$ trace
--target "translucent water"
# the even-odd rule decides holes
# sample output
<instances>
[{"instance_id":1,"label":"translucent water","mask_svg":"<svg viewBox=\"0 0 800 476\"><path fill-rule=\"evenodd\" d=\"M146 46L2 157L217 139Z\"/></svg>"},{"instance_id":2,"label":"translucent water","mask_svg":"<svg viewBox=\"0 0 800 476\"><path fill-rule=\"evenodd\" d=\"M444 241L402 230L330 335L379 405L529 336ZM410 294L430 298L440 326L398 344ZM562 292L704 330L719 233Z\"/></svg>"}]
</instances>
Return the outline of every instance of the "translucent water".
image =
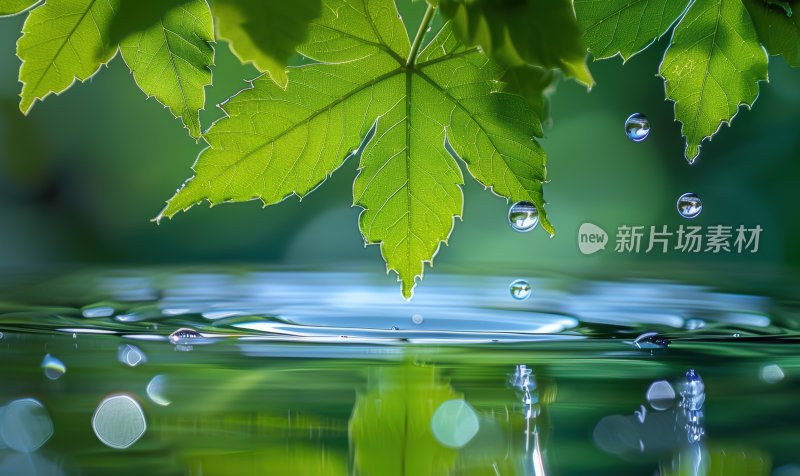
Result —
<instances>
[{"instance_id":1,"label":"translucent water","mask_svg":"<svg viewBox=\"0 0 800 476\"><path fill-rule=\"evenodd\" d=\"M60 378L66 371L66 367L64 363L59 359L49 354L47 354L42 361L41 366L43 370L46 377L51 380L56 380Z\"/></svg>"},{"instance_id":2,"label":"translucent water","mask_svg":"<svg viewBox=\"0 0 800 476\"><path fill-rule=\"evenodd\" d=\"M702 212L703 206L702 202L696 194L690 192L682 195L678 198L676 206L679 214L683 217L689 219L695 218Z\"/></svg>"},{"instance_id":3,"label":"translucent water","mask_svg":"<svg viewBox=\"0 0 800 476\"><path fill-rule=\"evenodd\" d=\"M649 121L645 115L641 113L634 113L627 118L625 122L625 132L627 136L631 141L638 142L645 140L649 136L650 130L650 125Z\"/></svg>"},{"instance_id":4,"label":"translucent water","mask_svg":"<svg viewBox=\"0 0 800 476\"><path fill-rule=\"evenodd\" d=\"M169 335L169 341L174 344L182 344L189 343L193 341L197 341L202 340L203 336L195 330L190 328L180 328Z\"/></svg>"},{"instance_id":5,"label":"translucent water","mask_svg":"<svg viewBox=\"0 0 800 476\"><path fill-rule=\"evenodd\" d=\"M509 208L508 217L509 224L515 231L522 232L528 232L533 230L538 225L539 219L539 212L535 205L529 202L520 201L514 204Z\"/></svg>"},{"instance_id":6,"label":"translucent water","mask_svg":"<svg viewBox=\"0 0 800 476\"><path fill-rule=\"evenodd\" d=\"M655 332L648 332L638 336L633 342L633 344L636 348L643 349L664 349L668 347L670 343L669 339L660 335Z\"/></svg>"},{"instance_id":7,"label":"translucent water","mask_svg":"<svg viewBox=\"0 0 800 476\"><path fill-rule=\"evenodd\" d=\"M679 474L714 474L714 465L749 468L752 474L770 475L799 464L795 447L800 434L795 395L800 391L794 342L800 319L793 288L770 288L789 298L717 286L646 280L581 280L560 276L530 276L538 294L521 305L508 296L512 276L456 276L430 273L411 302L402 301L393 282L373 273L219 270L127 272L83 276L64 289L44 281L47 294L0 301L0 362L0 474L123 475L145 471L150 476L181 474L318 474L389 474L405 454L409 474L674 474L685 465L706 470ZM39 365L47 352L69 364L69 374L50 382ZM116 310L111 316L86 319L81 311L89 305L74 296L89 296ZM118 319L125 315L148 316L143 319ZM193 352L175 352L191 345Z\"/></svg>"},{"instance_id":8,"label":"translucent water","mask_svg":"<svg viewBox=\"0 0 800 476\"><path fill-rule=\"evenodd\" d=\"M528 299L531 294L531 287L528 281L520 279L521 280L516 280L509 285L509 291L512 297L516 300L522 301Z\"/></svg>"}]
</instances>

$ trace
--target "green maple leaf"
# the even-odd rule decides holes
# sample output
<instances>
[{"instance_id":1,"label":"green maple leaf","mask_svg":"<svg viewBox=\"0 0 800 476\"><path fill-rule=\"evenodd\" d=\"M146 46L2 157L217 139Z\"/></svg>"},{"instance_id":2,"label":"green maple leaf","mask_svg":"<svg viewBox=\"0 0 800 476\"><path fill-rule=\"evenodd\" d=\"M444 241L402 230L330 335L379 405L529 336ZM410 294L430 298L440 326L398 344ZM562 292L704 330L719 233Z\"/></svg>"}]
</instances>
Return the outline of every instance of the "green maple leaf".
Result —
<instances>
[{"instance_id":1,"label":"green maple leaf","mask_svg":"<svg viewBox=\"0 0 800 476\"><path fill-rule=\"evenodd\" d=\"M213 62L213 23L209 7L205 0L60 0L46 3L32 10L23 27L23 34L17 45L17 53L22 62L18 79L23 83L20 106L23 113L28 113L36 101L67 90L76 80L84 81L92 76L120 50L140 89L166 106L178 117L182 118L193 137L200 137L199 111L205 105L204 87L211 83L211 66Z\"/></svg>"},{"instance_id":2,"label":"green maple leaf","mask_svg":"<svg viewBox=\"0 0 800 476\"><path fill-rule=\"evenodd\" d=\"M497 61L508 66L519 66L532 65L549 69L560 68L566 75L574 78L588 87L593 85L594 81L585 62L586 55L571 0L437 0L443 15L451 20L456 33L465 44L479 46Z\"/></svg>"},{"instance_id":3,"label":"green maple leaf","mask_svg":"<svg viewBox=\"0 0 800 476\"><path fill-rule=\"evenodd\" d=\"M676 27L670 44L660 67L660 74L665 80L666 97L675 102L675 116L682 124L682 133L686 139L685 157L692 163L699 154L701 142L715 134L723 122L731 122L741 105L752 106L758 95L758 82L767 80L768 57L761 46L750 18L741 0L696 0Z\"/></svg>"},{"instance_id":4,"label":"green maple leaf","mask_svg":"<svg viewBox=\"0 0 800 476\"><path fill-rule=\"evenodd\" d=\"M278 85L285 87L288 80L285 71L288 59L295 54L296 47L307 38L309 22L319 16L321 7L320 0L267 1L262 0L215 0L212 4L218 38L228 42L231 50L243 63L252 63L260 72L267 72Z\"/></svg>"},{"instance_id":5,"label":"green maple leaf","mask_svg":"<svg viewBox=\"0 0 800 476\"><path fill-rule=\"evenodd\" d=\"M768 59L759 42L756 30L744 5L741 0L614 0L599 2L592 0L576 0L575 5L578 21L584 31L584 38L592 54L599 59L619 55L625 60L639 52L665 33L677 21L672 37L659 71L665 82L666 97L675 103L675 118L682 123L682 133L686 140L685 157L692 163L699 155L701 143L715 134L723 123L730 123L741 105L751 107L758 96L758 82L767 80ZM791 48L798 46L787 43L777 47L777 54L790 54Z\"/></svg>"},{"instance_id":6,"label":"green maple leaf","mask_svg":"<svg viewBox=\"0 0 800 476\"><path fill-rule=\"evenodd\" d=\"M755 27L760 40L770 54L783 56L791 67L800 67L800 9L794 12L789 4L768 4L758 0L745 0L745 4Z\"/></svg>"},{"instance_id":7,"label":"green maple leaf","mask_svg":"<svg viewBox=\"0 0 800 476\"><path fill-rule=\"evenodd\" d=\"M228 116L215 123L204 136L210 146L200 154L194 166L195 177L186 182L157 218L169 217L206 199L212 204L258 199L268 206L293 195L304 197L335 171L354 150L363 147L358 175L354 184L354 203L364 209L358 223L367 244L379 244L388 269L398 273L404 296L409 298L426 262L430 263L442 242L446 242L462 209L462 174L455 158L448 153L448 147L465 163L472 176L499 195L515 201L530 201L539 208L544 229L553 233L543 209L542 183L545 179L545 154L532 137L541 134L541 125L533 109L519 96L501 91L503 69L476 48L463 46L447 24L420 52L421 33L412 45L392 0L326 0L320 18L311 23L308 41L299 47L301 53L319 62L289 69L286 90L264 76L222 106ZM425 31L435 10L429 8L420 30Z\"/></svg>"},{"instance_id":8,"label":"green maple leaf","mask_svg":"<svg viewBox=\"0 0 800 476\"><path fill-rule=\"evenodd\" d=\"M619 54L625 62L631 57L644 49L666 32L685 10L690 0L575 0L574 4L577 16L584 31L584 42L595 59L609 58Z\"/></svg>"},{"instance_id":9,"label":"green maple leaf","mask_svg":"<svg viewBox=\"0 0 800 476\"><path fill-rule=\"evenodd\" d=\"M28 10L41 1L42 0L0 0L0 16L9 16L18 14Z\"/></svg>"},{"instance_id":10,"label":"green maple leaf","mask_svg":"<svg viewBox=\"0 0 800 476\"><path fill-rule=\"evenodd\" d=\"M181 118L192 136L199 137L201 133L199 111L204 108L205 100L204 87L211 84L211 66L214 60L213 39L213 23L209 7L205 0L190 0L172 5L156 18L153 23L125 37L120 43L120 52L141 90L167 107L177 117ZM126 18L126 5L131 5L131 0L126 0L118 16ZM135 5L139 10L142 5Z\"/></svg>"}]
</instances>

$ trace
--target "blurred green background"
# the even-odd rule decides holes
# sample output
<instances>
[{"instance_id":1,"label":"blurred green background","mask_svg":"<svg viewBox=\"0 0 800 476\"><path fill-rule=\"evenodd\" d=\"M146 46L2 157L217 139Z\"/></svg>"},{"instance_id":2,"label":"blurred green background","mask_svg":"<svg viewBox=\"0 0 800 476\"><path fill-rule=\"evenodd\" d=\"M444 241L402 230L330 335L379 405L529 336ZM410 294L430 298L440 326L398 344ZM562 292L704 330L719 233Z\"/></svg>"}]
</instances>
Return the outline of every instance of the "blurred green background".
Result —
<instances>
[{"instance_id":1,"label":"blurred green background","mask_svg":"<svg viewBox=\"0 0 800 476\"><path fill-rule=\"evenodd\" d=\"M800 72L791 70L781 58L770 58L770 84L763 84L754 111L742 109L731 128L725 127L705 146L697 163L690 167L683 158L683 140L657 71L667 37L623 66L618 58L590 64L597 84L590 93L572 81L562 82L552 100L552 123L542 143L549 155L548 213L558 233L552 240L540 229L528 234L514 233L506 223L507 204L466 177L464 217L436 258L436 267L458 272L493 273L551 271L577 274L619 273L629 269L657 278L671 269L720 275L755 273L769 281L791 272L800 262L800 226L793 194L799 177ZM145 100L119 57L89 81L36 105L28 118L21 115L17 107L19 89L15 43L25 16L0 19L0 270L61 266L239 262L330 267L361 265L379 275L384 268L377 246L365 247L356 226L359 210L350 206L356 161L352 159L326 183L300 203L295 197L264 210L257 202L215 207L199 206L159 226L150 222L178 186L191 175L190 167L203 145L195 143L177 121L154 100ZM675 213L676 197L690 190L700 195L706 209L692 224L761 225L764 229L758 254L616 254L612 248L588 257L578 253L576 234L581 222L594 222L613 235L618 225L667 225L673 229L685 221ZM206 128L223 114L215 105L242 89L258 73L234 59L225 43L216 46L214 85L207 89L207 109L200 115ZM649 140L634 144L625 137L622 123L634 111L648 115L652 128ZM400 2L403 16L414 29L424 3Z\"/></svg>"}]
</instances>

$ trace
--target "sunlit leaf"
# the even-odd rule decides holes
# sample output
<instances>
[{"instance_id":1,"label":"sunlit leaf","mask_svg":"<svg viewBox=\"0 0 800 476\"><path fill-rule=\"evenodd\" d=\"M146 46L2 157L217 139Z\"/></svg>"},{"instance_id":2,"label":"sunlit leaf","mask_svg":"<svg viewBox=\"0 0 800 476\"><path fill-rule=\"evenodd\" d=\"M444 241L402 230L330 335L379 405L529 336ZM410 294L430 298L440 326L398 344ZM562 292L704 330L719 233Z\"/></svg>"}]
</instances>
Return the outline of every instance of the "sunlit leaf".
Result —
<instances>
[{"instance_id":1,"label":"sunlit leaf","mask_svg":"<svg viewBox=\"0 0 800 476\"><path fill-rule=\"evenodd\" d=\"M214 59L213 40L213 24L210 10L205 0L191 0L177 3L167 10L152 24L124 38L120 45L121 54L132 73L137 84L148 96L152 96L168 108L177 117L181 118L192 136L199 137L201 132L199 112L205 105L204 87L211 84L211 67ZM123 4L121 15L125 13L126 0Z\"/></svg>"},{"instance_id":2,"label":"sunlit leaf","mask_svg":"<svg viewBox=\"0 0 800 476\"><path fill-rule=\"evenodd\" d=\"M23 84L21 96L20 109L25 113L29 112L35 101L43 99L53 93L60 93L69 87L77 80L84 81L96 73L102 65L109 61L116 54L116 46L109 43L109 27L115 11L119 6L118 0L62 0L48 2L32 11L27 18L22 30L23 34L17 44L17 54L23 62L18 77Z\"/></svg>"},{"instance_id":3,"label":"sunlit leaf","mask_svg":"<svg viewBox=\"0 0 800 476\"><path fill-rule=\"evenodd\" d=\"M286 69L288 59L294 54L297 46L307 39L309 22L319 16L321 7L320 0L267 1L263 0L213 0L213 8L218 38L228 42L233 53L244 63L252 63L258 70L268 73L277 84L285 88L287 82Z\"/></svg>"},{"instance_id":4,"label":"sunlit leaf","mask_svg":"<svg viewBox=\"0 0 800 476\"><path fill-rule=\"evenodd\" d=\"M687 142L685 154L687 160L692 161L699 155L701 142L716 133L723 122L730 122L741 105L752 106L758 95L758 82L767 79L768 57L758 41L754 27L741 0L696 0L676 28L660 68L660 74L665 80L666 97L675 102L675 118L682 123L682 132Z\"/></svg>"},{"instance_id":5,"label":"sunlit leaf","mask_svg":"<svg viewBox=\"0 0 800 476\"><path fill-rule=\"evenodd\" d=\"M215 124L204 136L210 146L200 154L194 168L196 174L168 203L157 219L171 216L206 199L212 204L259 199L267 206L293 195L302 197L316 188L374 131L364 148L354 188L354 203L364 209L358 223L366 242L379 244L388 269L398 273L404 296L410 297L417 278L453 229L453 221L462 211L461 172L455 158L448 153L446 142L477 180L501 196L516 201L525 200L537 205L544 230L553 233L543 208L542 183L545 179L545 153L533 139L542 129L535 111L518 95L501 92L503 69L475 48L463 46L447 26L416 56L392 0L329 0L320 18L311 23L309 40L299 48L302 54L321 62L289 69L286 90L264 76L222 106L228 116Z\"/></svg>"}]
</instances>

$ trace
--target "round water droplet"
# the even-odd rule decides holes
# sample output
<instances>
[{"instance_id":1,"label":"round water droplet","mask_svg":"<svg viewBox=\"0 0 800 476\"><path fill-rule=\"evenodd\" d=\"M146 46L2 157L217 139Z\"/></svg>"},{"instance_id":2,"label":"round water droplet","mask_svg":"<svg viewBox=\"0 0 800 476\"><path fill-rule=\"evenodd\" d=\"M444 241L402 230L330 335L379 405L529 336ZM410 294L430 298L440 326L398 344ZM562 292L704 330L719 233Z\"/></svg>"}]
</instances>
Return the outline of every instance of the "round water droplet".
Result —
<instances>
[{"instance_id":1,"label":"round water droplet","mask_svg":"<svg viewBox=\"0 0 800 476\"><path fill-rule=\"evenodd\" d=\"M634 346L640 349L664 349L668 347L670 343L669 339L660 335L655 332L650 332L639 335L633 342Z\"/></svg>"},{"instance_id":2,"label":"round water droplet","mask_svg":"<svg viewBox=\"0 0 800 476\"><path fill-rule=\"evenodd\" d=\"M534 229L537 225L539 221L539 215L538 210L535 205L529 202L520 201L514 204L510 208L508 214L508 220L511 227L515 230L521 232L528 232Z\"/></svg>"},{"instance_id":3,"label":"round water droplet","mask_svg":"<svg viewBox=\"0 0 800 476\"><path fill-rule=\"evenodd\" d=\"M37 400L30 398L14 400L5 407L0 418L0 439L9 447L15 450L26 453L34 452L47 442L53 434L53 423L45 407Z\"/></svg>"},{"instance_id":4,"label":"round water droplet","mask_svg":"<svg viewBox=\"0 0 800 476\"><path fill-rule=\"evenodd\" d=\"M661 411L670 408L673 404L676 394L671 384L665 380L661 380L652 383L647 392L646 397L652 408Z\"/></svg>"},{"instance_id":5,"label":"round water droplet","mask_svg":"<svg viewBox=\"0 0 800 476\"><path fill-rule=\"evenodd\" d=\"M769 364L771 365L766 365L761 368L760 375L761 380L767 383L772 384L782 381L785 375L781 367L776 364Z\"/></svg>"},{"instance_id":6,"label":"round water droplet","mask_svg":"<svg viewBox=\"0 0 800 476\"><path fill-rule=\"evenodd\" d=\"M645 115L640 113L635 113L628 117L625 123L625 131L628 138L634 142L638 142L642 141L648 137L650 130L650 125L649 121Z\"/></svg>"},{"instance_id":7,"label":"round water droplet","mask_svg":"<svg viewBox=\"0 0 800 476\"><path fill-rule=\"evenodd\" d=\"M155 375L150 381L147 386L146 390L149 398L155 403L162 406L167 406L171 404L171 402L165 395L165 388L167 385L167 377L164 375Z\"/></svg>"},{"instance_id":8,"label":"round water droplet","mask_svg":"<svg viewBox=\"0 0 800 476\"><path fill-rule=\"evenodd\" d=\"M678 212L682 217L690 219L697 217L701 212L703 207L702 202L698 196L694 193L685 193L678 198L677 207Z\"/></svg>"},{"instance_id":9,"label":"round water droplet","mask_svg":"<svg viewBox=\"0 0 800 476\"><path fill-rule=\"evenodd\" d=\"M66 371L66 367L64 363L59 359L49 354L47 354L42 361L41 366L43 370L46 377L51 380L55 380L61 377Z\"/></svg>"},{"instance_id":10,"label":"round water droplet","mask_svg":"<svg viewBox=\"0 0 800 476\"><path fill-rule=\"evenodd\" d=\"M515 281L511 283L509 287L509 291L512 297L517 300L521 301L525 300L529 298L531 294L531 288L529 283L525 280L520 279Z\"/></svg>"},{"instance_id":11,"label":"round water droplet","mask_svg":"<svg viewBox=\"0 0 800 476\"><path fill-rule=\"evenodd\" d=\"M423 323L424 321L424 317L420 314L414 314L412 317L412 322L417 325L419 325Z\"/></svg>"},{"instance_id":12,"label":"round water droplet","mask_svg":"<svg viewBox=\"0 0 800 476\"><path fill-rule=\"evenodd\" d=\"M202 335L194 329L186 328L181 328L169 335L169 341L174 344L182 344L189 343L195 339L201 339Z\"/></svg>"},{"instance_id":13,"label":"round water droplet","mask_svg":"<svg viewBox=\"0 0 800 476\"><path fill-rule=\"evenodd\" d=\"M477 415L473 409L465 400L457 399L452 399L444 402L437 408L432 417L431 422L431 429L434 436L442 445L452 448L460 448L467 444L477 433L479 429L479 423Z\"/></svg>"},{"instance_id":14,"label":"round water droplet","mask_svg":"<svg viewBox=\"0 0 800 476\"><path fill-rule=\"evenodd\" d=\"M141 407L134 399L126 395L116 395L105 399L99 404L92 419L93 430L100 441L111 448L122 449L128 448L138 440L146 432L146 420Z\"/></svg>"},{"instance_id":15,"label":"round water droplet","mask_svg":"<svg viewBox=\"0 0 800 476\"><path fill-rule=\"evenodd\" d=\"M140 348L134 345L128 344L119 345L118 352L118 361L124 365L135 367L146 362L147 360L146 356Z\"/></svg>"}]
</instances>

